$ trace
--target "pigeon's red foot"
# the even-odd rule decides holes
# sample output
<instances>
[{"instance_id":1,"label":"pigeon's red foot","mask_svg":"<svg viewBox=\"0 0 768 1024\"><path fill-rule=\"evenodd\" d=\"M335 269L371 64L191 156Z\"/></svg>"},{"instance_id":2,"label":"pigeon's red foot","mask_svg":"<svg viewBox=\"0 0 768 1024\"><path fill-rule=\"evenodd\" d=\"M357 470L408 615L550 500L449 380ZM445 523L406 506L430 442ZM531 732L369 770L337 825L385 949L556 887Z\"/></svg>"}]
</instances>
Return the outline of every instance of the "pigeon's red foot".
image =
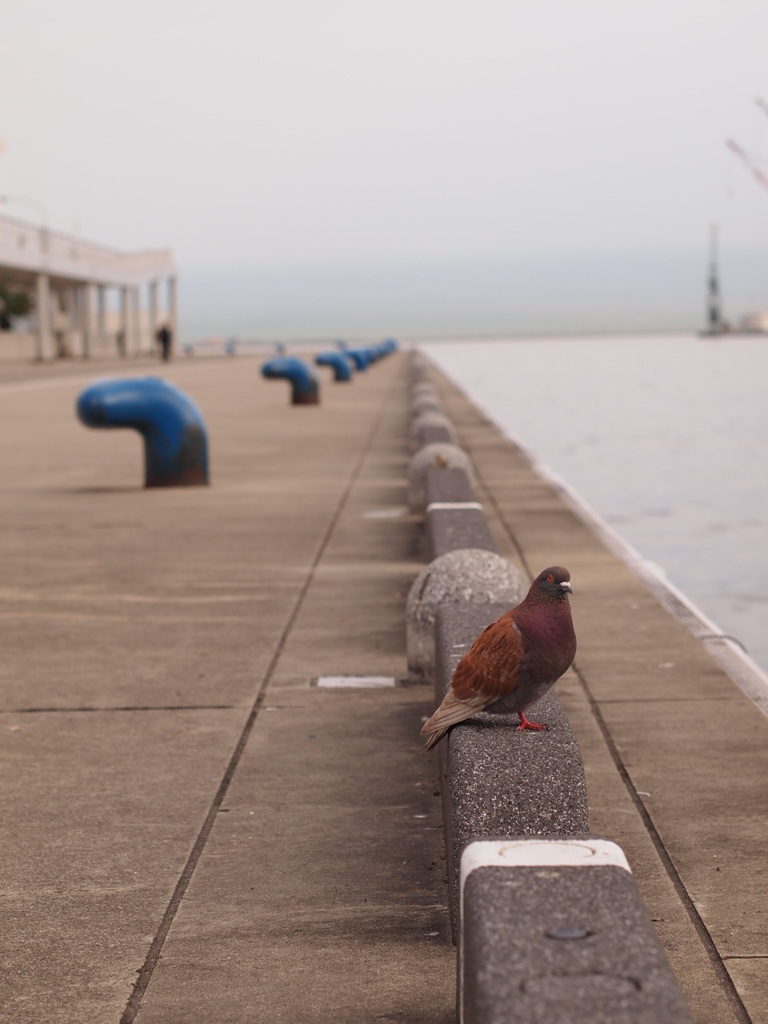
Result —
<instances>
[{"instance_id":1,"label":"pigeon's red foot","mask_svg":"<svg viewBox=\"0 0 768 1024\"><path fill-rule=\"evenodd\" d=\"M537 723L529 721L522 712L518 712L520 722L517 728L517 731L531 730L538 731L546 730L548 726L544 723Z\"/></svg>"}]
</instances>

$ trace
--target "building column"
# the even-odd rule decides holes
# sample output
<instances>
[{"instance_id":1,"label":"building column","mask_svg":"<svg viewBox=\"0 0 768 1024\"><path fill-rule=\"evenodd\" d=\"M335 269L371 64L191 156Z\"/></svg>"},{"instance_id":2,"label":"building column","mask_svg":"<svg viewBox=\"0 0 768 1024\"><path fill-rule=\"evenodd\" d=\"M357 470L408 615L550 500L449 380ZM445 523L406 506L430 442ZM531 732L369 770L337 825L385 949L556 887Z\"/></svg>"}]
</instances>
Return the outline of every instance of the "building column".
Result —
<instances>
[{"instance_id":1,"label":"building column","mask_svg":"<svg viewBox=\"0 0 768 1024\"><path fill-rule=\"evenodd\" d=\"M178 351L179 340L178 333L178 314L177 291L177 278L174 276L167 279L167 300L168 324L171 331L171 344L176 347L176 351Z\"/></svg>"},{"instance_id":2,"label":"building column","mask_svg":"<svg viewBox=\"0 0 768 1024\"><path fill-rule=\"evenodd\" d=\"M157 344L158 316L158 283L155 279L149 282L149 319L150 349L153 351Z\"/></svg>"},{"instance_id":3,"label":"building column","mask_svg":"<svg viewBox=\"0 0 768 1024\"><path fill-rule=\"evenodd\" d=\"M48 275L44 273L39 273L36 279L36 300L37 322L36 359L40 361L52 359L53 355L53 340L51 326L51 306L50 283Z\"/></svg>"},{"instance_id":4,"label":"building column","mask_svg":"<svg viewBox=\"0 0 768 1024\"><path fill-rule=\"evenodd\" d=\"M129 318L128 288L125 286L120 286L120 316L117 340L117 344L118 354L124 357L127 353Z\"/></svg>"},{"instance_id":5,"label":"building column","mask_svg":"<svg viewBox=\"0 0 768 1024\"><path fill-rule=\"evenodd\" d=\"M98 347L100 356L104 354L106 347L106 287L102 284L97 284L97 306L96 315L97 319L96 334L96 343Z\"/></svg>"},{"instance_id":6,"label":"building column","mask_svg":"<svg viewBox=\"0 0 768 1024\"><path fill-rule=\"evenodd\" d=\"M131 295L131 348L134 354L138 355L142 352L141 345L141 302L140 289L137 285L130 289Z\"/></svg>"},{"instance_id":7,"label":"building column","mask_svg":"<svg viewBox=\"0 0 768 1024\"><path fill-rule=\"evenodd\" d=\"M75 340L75 334L78 324L77 307L78 293L75 285L66 285L63 293L65 321L65 330L58 336L59 348L57 354L59 358L68 358L75 354L76 349Z\"/></svg>"},{"instance_id":8,"label":"building column","mask_svg":"<svg viewBox=\"0 0 768 1024\"><path fill-rule=\"evenodd\" d=\"M81 293L81 304L80 308L81 320L82 344L82 357L86 359L90 357L93 340L93 286L89 281L82 286Z\"/></svg>"}]
</instances>

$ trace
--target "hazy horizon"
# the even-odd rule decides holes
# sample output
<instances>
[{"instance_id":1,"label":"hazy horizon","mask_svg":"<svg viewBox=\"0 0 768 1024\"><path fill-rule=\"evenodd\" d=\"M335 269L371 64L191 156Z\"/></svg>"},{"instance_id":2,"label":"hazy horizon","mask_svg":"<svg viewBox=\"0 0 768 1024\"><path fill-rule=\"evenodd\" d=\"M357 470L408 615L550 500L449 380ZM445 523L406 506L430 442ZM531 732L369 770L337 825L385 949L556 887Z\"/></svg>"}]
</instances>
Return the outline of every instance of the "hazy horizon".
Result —
<instances>
[{"instance_id":1,"label":"hazy horizon","mask_svg":"<svg viewBox=\"0 0 768 1024\"><path fill-rule=\"evenodd\" d=\"M485 0L231 0L188 10L173 0L134 0L127 6L89 0L28 0L10 7L3 22L6 45L0 67L0 195L27 197L44 210L50 226L126 250L171 246L181 273L181 336L492 331L697 328L702 325L710 224L719 224L724 306L730 320L768 305L768 192L724 145L732 137L764 168L768 157L768 115L754 100L768 94L764 41L768 36L768 6L758 0L651 0L620 6L608 0L542 0L534 5ZM34 220L38 215L22 204L4 204L6 213Z\"/></svg>"},{"instance_id":2,"label":"hazy horizon","mask_svg":"<svg viewBox=\"0 0 768 1024\"><path fill-rule=\"evenodd\" d=\"M472 265L360 268L355 271L339 268L262 272L183 273L180 280L182 338L186 340L232 336L250 340L321 339L351 337L446 337L682 331L698 331L706 326L706 260L678 257L640 257L609 260L567 258ZM723 274L723 317L734 326L745 314L762 309L767 294L768 258L759 253L741 253L732 257L729 273Z\"/></svg>"}]
</instances>

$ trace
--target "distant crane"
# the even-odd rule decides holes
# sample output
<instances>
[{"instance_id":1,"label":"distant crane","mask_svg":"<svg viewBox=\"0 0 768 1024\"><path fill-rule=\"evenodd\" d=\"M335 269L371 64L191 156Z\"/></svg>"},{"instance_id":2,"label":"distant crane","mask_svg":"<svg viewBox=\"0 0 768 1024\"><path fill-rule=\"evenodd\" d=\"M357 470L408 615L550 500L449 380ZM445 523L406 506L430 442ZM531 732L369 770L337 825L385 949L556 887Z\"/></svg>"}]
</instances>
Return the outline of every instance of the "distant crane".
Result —
<instances>
[{"instance_id":1,"label":"distant crane","mask_svg":"<svg viewBox=\"0 0 768 1024\"><path fill-rule=\"evenodd\" d=\"M732 139L727 139L726 144L744 163L756 179L764 188L768 189L768 177L754 160Z\"/></svg>"},{"instance_id":2,"label":"distant crane","mask_svg":"<svg viewBox=\"0 0 768 1024\"><path fill-rule=\"evenodd\" d=\"M768 189L768 175L765 174L755 159L750 156L741 146L731 139L727 139L726 144L742 161L751 172L756 179L764 188ZM768 103L761 97L755 97L755 103L764 114L768 117Z\"/></svg>"}]
</instances>

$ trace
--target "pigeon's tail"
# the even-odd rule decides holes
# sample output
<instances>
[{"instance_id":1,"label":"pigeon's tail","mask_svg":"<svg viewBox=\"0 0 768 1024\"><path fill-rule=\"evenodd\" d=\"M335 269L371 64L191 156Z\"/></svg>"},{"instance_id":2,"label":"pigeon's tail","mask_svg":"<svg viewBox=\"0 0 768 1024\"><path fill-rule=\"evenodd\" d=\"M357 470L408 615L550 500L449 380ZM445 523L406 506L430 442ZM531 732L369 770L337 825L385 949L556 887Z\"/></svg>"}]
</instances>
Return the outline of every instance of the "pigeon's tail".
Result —
<instances>
[{"instance_id":1,"label":"pigeon's tail","mask_svg":"<svg viewBox=\"0 0 768 1024\"><path fill-rule=\"evenodd\" d=\"M436 730L430 734L426 742L423 749L425 752L430 750L438 744L448 731L448 727ZM422 735L424 731L422 728Z\"/></svg>"},{"instance_id":2,"label":"pigeon's tail","mask_svg":"<svg viewBox=\"0 0 768 1024\"><path fill-rule=\"evenodd\" d=\"M421 735L428 735L424 750L430 750L442 739L453 725L465 720L491 703L493 699L477 694L466 700L459 700L450 689L440 706L421 728Z\"/></svg>"}]
</instances>

